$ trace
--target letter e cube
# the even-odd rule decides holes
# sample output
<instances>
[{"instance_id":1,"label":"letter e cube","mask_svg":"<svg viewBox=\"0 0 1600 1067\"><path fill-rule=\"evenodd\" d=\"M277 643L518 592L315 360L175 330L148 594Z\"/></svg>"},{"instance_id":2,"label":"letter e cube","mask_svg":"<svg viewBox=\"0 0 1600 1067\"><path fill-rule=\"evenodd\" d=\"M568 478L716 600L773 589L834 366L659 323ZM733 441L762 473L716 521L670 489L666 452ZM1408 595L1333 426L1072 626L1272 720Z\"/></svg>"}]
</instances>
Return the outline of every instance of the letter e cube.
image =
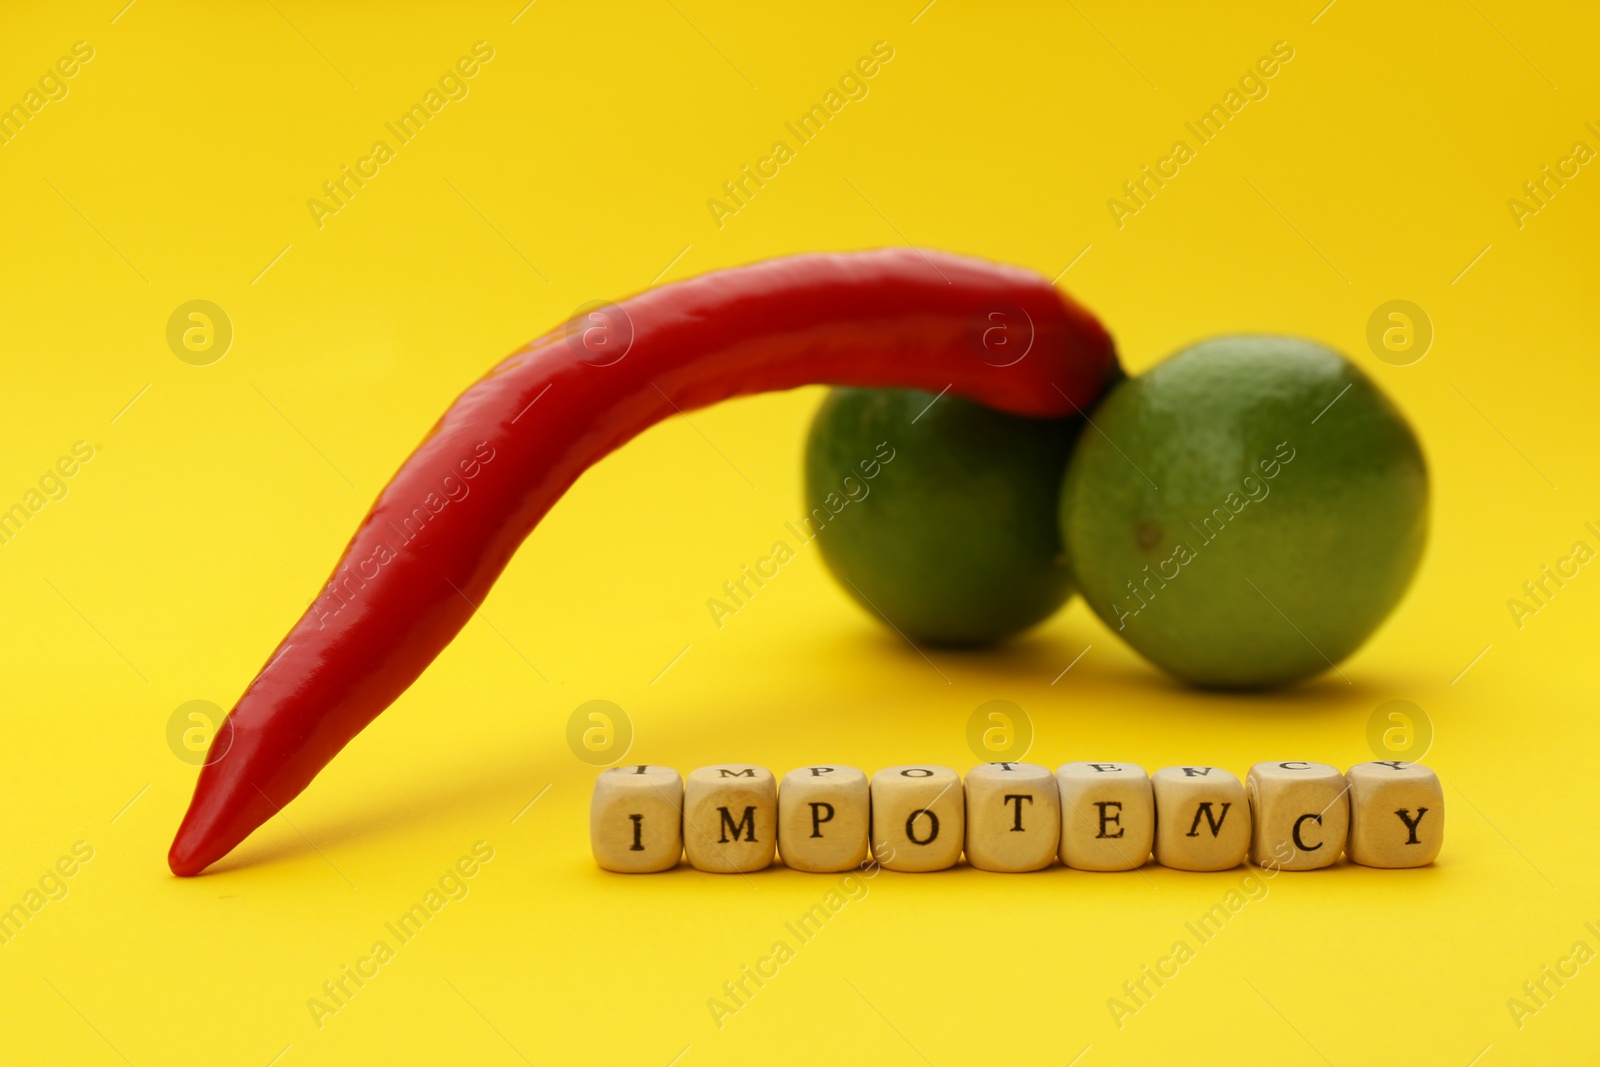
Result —
<instances>
[{"instance_id":1,"label":"letter e cube","mask_svg":"<svg viewBox=\"0 0 1600 1067\"><path fill-rule=\"evenodd\" d=\"M1091 871L1120 871L1140 868L1150 857L1156 824L1154 799L1149 775L1138 765L1109 762L1074 762L1061 765L1056 774L1062 809L1061 861L1069 867Z\"/></svg>"}]
</instances>

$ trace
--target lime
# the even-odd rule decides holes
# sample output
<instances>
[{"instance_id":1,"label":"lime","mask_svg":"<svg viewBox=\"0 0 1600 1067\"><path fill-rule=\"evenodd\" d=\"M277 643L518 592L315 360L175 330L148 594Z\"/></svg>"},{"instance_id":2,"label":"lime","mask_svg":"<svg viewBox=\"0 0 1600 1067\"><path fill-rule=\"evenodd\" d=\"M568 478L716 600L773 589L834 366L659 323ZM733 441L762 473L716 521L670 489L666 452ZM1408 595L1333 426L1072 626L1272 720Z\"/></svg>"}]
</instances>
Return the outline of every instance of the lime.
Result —
<instances>
[{"instance_id":1,"label":"lime","mask_svg":"<svg viewBox=\"0 0 1600 1067\"><path fill-rule=\"evenodd\" d=\"M1072 593L1056 515L1056 501L1069 453L1082 419L1035 419L1003 413L960 398L915 390L839 388L827 395L810 429L805 460L807 532L815 532L824 560L849 594L912 641L945 644L983 644L1017 633L1054 613Z\"/></svg>"},{"instance_id":2,"label":"lime","mask_svg":"<svg viewBox=\"0 0 1600 1067\"><path fill-rule=\"evenodd\" d=\"M1182 350L1145 374L1119 384L1091 414L1094 426L1076 448L1063 487L1059 517L1078 587L1095 612L1146 658L1178 677L1204 686L1250 688L1290 683L1329 669L1360 646L1400 599L1419 561L1427 531L1428 478L1419 443L1402 415L1365 374L1337 352L1312 341L1285 337L1237 336L1210 340Z\"/></svg>"}]
</instances>

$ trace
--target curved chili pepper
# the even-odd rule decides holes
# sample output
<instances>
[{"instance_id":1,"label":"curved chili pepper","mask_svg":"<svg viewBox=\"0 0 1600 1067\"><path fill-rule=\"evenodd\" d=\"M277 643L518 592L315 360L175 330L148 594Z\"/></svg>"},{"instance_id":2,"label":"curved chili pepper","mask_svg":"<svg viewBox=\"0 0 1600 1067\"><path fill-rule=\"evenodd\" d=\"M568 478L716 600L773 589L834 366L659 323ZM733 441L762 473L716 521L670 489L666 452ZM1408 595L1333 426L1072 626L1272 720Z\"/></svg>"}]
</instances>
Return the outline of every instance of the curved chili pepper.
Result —
<instances>
[{"instance_id":1,"label":"curved chili pepper","mask_svg":"<svg viewBox=\"0 0 1600 1067\"><path fill-rule=\"evenodd\" d=\"M334 756L407 688L468 621L522 541L574 481L594 463L648 427L673 414L741 395L818 383L950 391L1007 412L1038 417L1064 416L1094 401L1117 363L1111 338L1095 318L1034 272L946 254L885 250L864 253L796 256L713 273L648 291L570 321L507 358L460 396L389 482L344 551L323 592L279 645L220 728L168 857L175 875L198 875L299 794Z\"/></svg>"}]
</instances>

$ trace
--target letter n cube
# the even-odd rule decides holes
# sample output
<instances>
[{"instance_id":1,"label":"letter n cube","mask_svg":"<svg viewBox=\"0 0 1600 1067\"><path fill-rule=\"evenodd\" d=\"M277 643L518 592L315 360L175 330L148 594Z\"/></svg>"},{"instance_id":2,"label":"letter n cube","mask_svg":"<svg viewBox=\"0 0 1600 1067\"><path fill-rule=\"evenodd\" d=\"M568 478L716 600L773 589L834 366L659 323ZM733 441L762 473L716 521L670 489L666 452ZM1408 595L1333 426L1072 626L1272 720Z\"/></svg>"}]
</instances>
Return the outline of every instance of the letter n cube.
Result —
<instances>
[{"instance_id":1,"label":"letter n cube","mask_svg":"<svg viewBox=\"0 0 1600 1067\"><path fill-rule=\"evenodd\" d=\"M1212 766L1178 766L1159 769L1151 778L1157 813L1157 827L1153 851L1156 861L1166 867L1193 871L1216 871L1237 867L1245 858L1251 837L1251 819L1243 785L1231 772Z\"/></svg>"}]
</instances>

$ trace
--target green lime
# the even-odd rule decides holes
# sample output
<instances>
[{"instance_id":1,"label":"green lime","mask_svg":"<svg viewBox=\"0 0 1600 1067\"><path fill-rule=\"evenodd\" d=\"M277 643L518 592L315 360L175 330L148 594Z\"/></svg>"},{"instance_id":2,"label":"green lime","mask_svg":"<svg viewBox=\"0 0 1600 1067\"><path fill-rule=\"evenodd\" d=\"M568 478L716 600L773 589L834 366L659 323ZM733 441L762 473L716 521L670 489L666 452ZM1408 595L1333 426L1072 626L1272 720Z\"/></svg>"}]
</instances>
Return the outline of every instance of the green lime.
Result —
<instances>
[{"instance_id":1,"label":"green lime","mask_svg":"<svg viewBox=\"0 0 1600 1067\"><path fill-rule=\"evenodd\" d=\"M1400 599L1420 558L1427 532L1428 479L1421 447L1403 416L1368 377L1341 355L1319 343L1295 338L1235 336L1198 343L1115 388L1091 414L1096 429L1085 434L1072 458L1060 500L1060 521L1078 586L1095 612L1145 657L1178 677L1204 686L1254 688L1294 682L1328 669L1359 647Z\"/></svg>"},{"instance_id":2,"label":"green lime","mask_svg":"<svg viewBox=\"0 0 1600 1067\"><path fill-rule=\"evenodd\" d=\"M1009 415L954 396L912 390L840 388L829 393L811 426L805 457L807 528L815 531L826 564L855 600L916 643L973 644L992 642L1029 627L1055 612L1071 594L1070 574L1061 545L1055 505L1069 452L1081 426L1081 419L1038 419Z\"/></svg>"}]
</instances>

